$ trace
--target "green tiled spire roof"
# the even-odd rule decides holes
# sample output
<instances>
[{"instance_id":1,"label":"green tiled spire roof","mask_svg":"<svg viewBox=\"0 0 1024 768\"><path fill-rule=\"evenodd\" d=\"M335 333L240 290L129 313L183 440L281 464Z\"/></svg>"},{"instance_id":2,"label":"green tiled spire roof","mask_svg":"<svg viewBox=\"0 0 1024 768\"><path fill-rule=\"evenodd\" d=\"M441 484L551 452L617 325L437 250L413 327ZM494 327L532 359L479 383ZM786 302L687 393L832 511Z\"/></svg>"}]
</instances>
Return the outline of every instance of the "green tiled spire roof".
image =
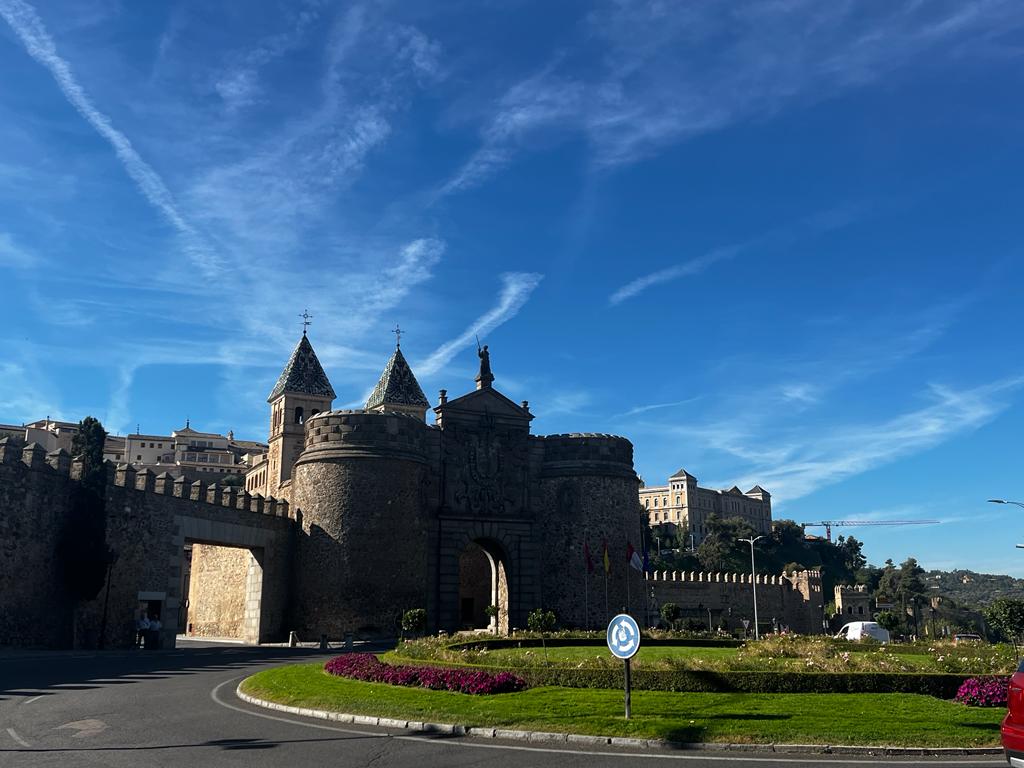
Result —
<instances>
[{"instance_id":1,"label":"green tiled spire roof","mask_svg":"<svg viewBox=\"0 0 1024 768\"><path fill-rule=\"evenodd\" d=\"M387 363L381 377L366 403L366 410L389 404L412 406L428 408L429 404L409 365L397 346L395 352Z\"/></svg>"},{"instance_id":2,"label":"green tiled spire roof","mask_svg":"<svg viewBox=\"0 0 1024 768\"><path fill-rule=\"evenodd\" d=\"M268 398L269 403L285 392L305 394L332 399L336 397L335 393L306 335L304 333Z\"/></svg>"}]
</instances>

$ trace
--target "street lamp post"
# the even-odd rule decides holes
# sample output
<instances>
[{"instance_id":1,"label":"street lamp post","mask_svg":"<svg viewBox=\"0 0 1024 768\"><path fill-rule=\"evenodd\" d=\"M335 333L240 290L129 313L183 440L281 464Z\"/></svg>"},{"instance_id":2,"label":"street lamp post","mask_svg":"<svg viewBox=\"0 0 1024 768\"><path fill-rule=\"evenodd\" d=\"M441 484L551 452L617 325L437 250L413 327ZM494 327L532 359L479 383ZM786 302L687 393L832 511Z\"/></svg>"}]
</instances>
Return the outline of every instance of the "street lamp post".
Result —
<instances>
[{"instance_id":1,"label":"street lamp post","mask_svg":"<svg viewBox=\"0 0 1024 768\"><path fill-rule=\"evenodd\" d=\"M759 634L756 585L756 575L754 553L754 543L765 537L762 535L745 539L741 538L737 540L749 543L751 552L751 569L752 577L753 599L754 626L755 632L755 639L759 641Z\"/></svg>"},{"instance_id":2,"label":"street lamp post","mask_svg":"<svg viewBox=\"0 0 1024 768\"><path fill-rule=\"evenodd\" d=\"M1018 506L1024 509L1024 502L1010 500L998 499L988 499L988 503L1006 504L1010 504Z\"/></svg>"}]
</instances>

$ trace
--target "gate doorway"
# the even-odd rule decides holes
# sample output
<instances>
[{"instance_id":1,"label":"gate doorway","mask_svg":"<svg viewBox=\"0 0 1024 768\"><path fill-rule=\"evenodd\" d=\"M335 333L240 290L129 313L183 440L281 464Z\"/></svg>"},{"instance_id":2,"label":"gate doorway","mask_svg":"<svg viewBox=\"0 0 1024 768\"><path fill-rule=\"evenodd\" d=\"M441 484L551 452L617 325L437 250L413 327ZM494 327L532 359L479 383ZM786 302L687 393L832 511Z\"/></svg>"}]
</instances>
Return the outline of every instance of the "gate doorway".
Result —
<instances>
[{"instance_id":1,"label":"gate doorway","mask_svg":"<svg viewBox=\"0 0 1024 768\"><path fill-rule=\"evenodd\" d=\"M260 560L261 550L193 542L189 542L185 545L182 593L188 597L178 626L186 636L240 640L251 643L259 642L260 609L263 581L263 570Z\"/></svg>"},{"instance_id":2,"label":"gate doorway","mask_svg":"<svg viewBox=\"0 0 1024 768\"><path fill-rule=\"evenodd\" d=\"M506 558L500 546L494 541L482 539L470 542L459 556L459 627L464 630L487 630L507 635L509 628L508 619L509 597ZM497 610L497 616L488 615L488 606L494 606Z\"/></svg>"}]
</instances>

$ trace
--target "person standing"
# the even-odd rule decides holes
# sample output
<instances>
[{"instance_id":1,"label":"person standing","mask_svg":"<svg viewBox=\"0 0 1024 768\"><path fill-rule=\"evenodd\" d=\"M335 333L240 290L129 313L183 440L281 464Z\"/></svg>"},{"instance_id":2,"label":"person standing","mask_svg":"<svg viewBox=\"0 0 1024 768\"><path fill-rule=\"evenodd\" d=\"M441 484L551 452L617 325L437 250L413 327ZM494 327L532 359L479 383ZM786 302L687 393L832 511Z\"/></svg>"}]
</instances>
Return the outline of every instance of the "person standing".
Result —
<instances>
[{"instance_id":1,"label":"person standing","mask_svg":"<svg viewBox=\"0 0 1024 768\"><path fill-rule=\"evenodd\" d=\"M136 633L135 647L143 647L145 641L146 633L150 628L150 622L146 611L142 609L139 613L135 623Z\"/></svg>"}]
</instances>

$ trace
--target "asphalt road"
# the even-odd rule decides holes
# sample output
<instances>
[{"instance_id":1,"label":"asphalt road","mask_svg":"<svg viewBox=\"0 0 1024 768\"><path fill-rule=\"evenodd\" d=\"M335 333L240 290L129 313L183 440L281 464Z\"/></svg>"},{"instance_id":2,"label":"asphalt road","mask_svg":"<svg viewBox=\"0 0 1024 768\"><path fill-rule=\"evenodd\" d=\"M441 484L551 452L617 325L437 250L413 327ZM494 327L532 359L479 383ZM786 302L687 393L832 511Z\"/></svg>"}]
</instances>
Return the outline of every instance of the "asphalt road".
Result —
<instances>
[{"instance_id":1,"label":"asphalt road","mask_svg":"<svg viewBox=\"0 0 1024 768\"><path fill-rule=\"evenodd\" d=\"M843 756L650 752L638 754L605 749L542 748L462 737L421 736L375 728L334 725L248 706L233 695L239 679L267 666L329 658L321 651L191 643L175 651L151 652L0 654L0 767L7 768L54 766L65 768L177 766L198 765L208 768L407 766L414 768L485 765L500 768L531 766L576 766L594 768L672 764L687 768L748 768L906 765L995 767L1005 765L1001 757L923 758L866 758Z\"/></svg>"}]
</instances>

